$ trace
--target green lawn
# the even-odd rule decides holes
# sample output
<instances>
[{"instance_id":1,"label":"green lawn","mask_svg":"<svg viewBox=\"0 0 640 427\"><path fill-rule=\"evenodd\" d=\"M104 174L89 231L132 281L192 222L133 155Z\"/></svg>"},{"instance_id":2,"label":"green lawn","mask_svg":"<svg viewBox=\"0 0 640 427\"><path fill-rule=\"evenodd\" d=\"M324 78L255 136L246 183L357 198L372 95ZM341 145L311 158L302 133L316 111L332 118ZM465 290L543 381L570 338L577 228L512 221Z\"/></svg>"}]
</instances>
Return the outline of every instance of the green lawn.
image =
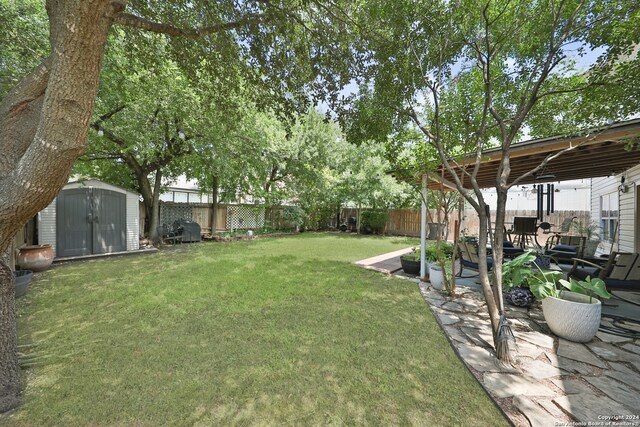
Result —
<instances>
[{"instance_id":1,"label":"green lawn","mask_svg":"<svg viewBox=\"0 0 640 427\"><path fill-rule=\"evenodd\" d=\"M154 255L115 258L62 265L38 276L28 294L18 301L19 344L35 344L27 351L43 354L37 363L24 371L25 394L22 408L0 422L12 425L323 425L328 424L507 425L504 419L454 354L414 284L352 266L350 262L416 244L415 240L403 238L355 237L344 235L306 234L294 237L237 242L179 245Z\"/></svg>"}]
</instances>

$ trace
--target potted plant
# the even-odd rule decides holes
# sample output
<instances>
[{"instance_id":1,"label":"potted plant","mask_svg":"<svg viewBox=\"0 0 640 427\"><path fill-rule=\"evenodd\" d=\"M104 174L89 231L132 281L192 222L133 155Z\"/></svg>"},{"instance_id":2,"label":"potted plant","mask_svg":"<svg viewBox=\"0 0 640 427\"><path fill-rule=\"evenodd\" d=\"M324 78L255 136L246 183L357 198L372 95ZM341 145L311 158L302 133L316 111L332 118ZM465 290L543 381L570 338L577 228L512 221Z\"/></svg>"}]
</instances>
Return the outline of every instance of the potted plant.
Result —
<instances>
[{"instance_id":1,"label":"potted plant","mask_svg":"<svg viewBox=\"0 0 640 427\"><path fill-rule=\"evenodd\" d=\"M427 256L430 260L429 269L429 276L432 287L435 289L443 290L450 279L449 275L452 270L452 267L454 263L453 257L454 245L445 241L440 241L440 250L439 252L437 244L431 246L431 251L427 251ZM457 259L456 271L457 273L461 265Z\"/></svg>"},{"instance_id":2,"label":"potted plant","mask_svg":"<svg viewBox=\"0 0 640 427\"><path fill-rule=\"evenodd\" d=\"M586 280L558 280L564 289L558 290L555 283L545 280L541 280L531 284L531 290L537 298L542 300L542 307L545 320L553 333L562 338L577 342L588 342L595 336L600 325L601 315L601 302L594 295L607 299L611 296L607 291L604 281L598 278L587 277Z\"/></svg>"},{"instance_id":3,"label":"potted plant","mask_svg":"<svg viewBox=\"0 0 640 427\"><path fill-rule=\"evenodd\" d=\"M411 252L404 255L400 256L401 265L403 270L406 274L415 275L420 275L420 257L421 255L420 250L418 250L414 247Z\"/></svg>"},{"instance_id":4,"label":"potted plant","mask_svg":"<svg viewBox=\"0 0 640 427\"><path fill-rule=\"evenodd\" d=\"M511 305L521 307L530 307L535 299L534 295L530 289L530 285L541 280L554 283L562 276L561 272L542 270L549 267L549 258L533 251L528 251L509 261L503 264L503 292L506 302Z\"/></svg>"},{"instance_id":5,"label":"potted plant","mask_svg":"<svg viewBox=\"0 0 640 427\"><path fill-rule=\"evenodd\" d=\"M571 227L574 228L575 232L582 237L586 238L584 251L583 254L586 257L593 257L600 243L600 228L597 223L592 221L583 223L582 221L575 221L571 223Z\"/></svg>"},{"instance_id":6,"label":"potted plant","mask_svg":"<svg viewBox=\"0 0 640 427\"><path fill-rule=\"evenodd\" d=\"M443 261L444 267L444 271L441 266L435 263L429 265L429 271L429 279L432 287L437 290L441 290L445 289L447 280L451 280L448 275L451 273L454 261L451 259L447 259Z\"/></svg>"},{"instance_id":7,"label":"potted plant","mask_svg":"<svg viewBox=\"0 0 640 427\"><path fill-rule=\"evenodd\" d=\"M403 270L406 274L416 275L420 275L420 264L421 254L420 250L414 247L411 252L401 256L400 259ZM429 277L429 265L438 261L438 250L435 242L427 242L425 251L426 269L426 276ZM448 253L453 251L453 246L448 244L443 246L443 250Z\"/></svg>"}]
</instances>

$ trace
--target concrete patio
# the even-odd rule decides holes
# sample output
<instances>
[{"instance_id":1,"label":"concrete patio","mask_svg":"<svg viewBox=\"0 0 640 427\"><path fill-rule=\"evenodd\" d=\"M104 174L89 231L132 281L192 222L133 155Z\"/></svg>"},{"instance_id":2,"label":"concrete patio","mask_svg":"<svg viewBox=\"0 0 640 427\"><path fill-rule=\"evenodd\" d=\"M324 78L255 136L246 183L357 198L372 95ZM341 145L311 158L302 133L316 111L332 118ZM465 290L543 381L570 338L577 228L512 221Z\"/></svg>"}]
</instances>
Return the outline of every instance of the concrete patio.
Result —
<instances>
[{"instance_id":1,"label":"concrete patio","mask_svg":"<svg viewBox=\"0 0 640 427\"><path fill-rule=\"evenodd\" d=\"M512 422L518 426L589 425L613 425L640 426L640 338L626 337L600 331L591 342L584 344L575 343L558 338L549 331L538 302L529 310L510 306L505 309L517 342L517 363L513 366L505 366L494 357L492 333L489 318L480 287L474 277L457 279L457 296L449 297L431 288L429 283L406 275L400 271L399 251L355 263L360 266L398 276L416 283L455 351L480 383ZM602 325L615 332L614 324L604 317ZM463 276L473 276L473 271L464 270ZM624 308L640 311L638 305Z\"/></svg>"}]
</instances>

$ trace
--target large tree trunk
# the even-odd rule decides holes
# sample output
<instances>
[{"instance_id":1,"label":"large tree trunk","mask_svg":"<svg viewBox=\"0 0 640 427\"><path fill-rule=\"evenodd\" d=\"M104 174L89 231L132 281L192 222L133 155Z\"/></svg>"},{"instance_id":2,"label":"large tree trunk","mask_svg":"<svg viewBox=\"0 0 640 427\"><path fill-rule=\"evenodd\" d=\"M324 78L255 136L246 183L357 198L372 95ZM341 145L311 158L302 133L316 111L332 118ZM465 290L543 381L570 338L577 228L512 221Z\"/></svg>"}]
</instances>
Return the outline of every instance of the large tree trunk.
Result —
<instances>
[{"instance_id":1,"label":"large tree trunk","mask_svg":"<svg viewBox=\"0 0 640 427\"><path fill-rule=\"evenodd\" d=\"M211 234L213 235L216 231L216 227L218 215L217 216L218 204L218 191L219 181L217 176L212 176L212 197L211 210L212 208L211 217Z\"/></svg>"},{"instance_id":2,"label":"large tree trunk","mask_svg":"<svg viewBox=\"0 0 640 427\"><path fill-rule=\"evenodd\" d=\"M0 208L0 253L4 253L19 230L27 221L51 202L67 181L73 163L84 152L89 124L97 92L101 62L108 33L114 15L122 10L124 3L106 0L73 0L63 1L47 0L50 28L51 56L13 89L4 99L0 107ZM0 269L0 396L0 412L14 408L18 402L19 382L17 362L13 275L5 264L1 262Z\"/></svg>"},{"instance_id":3,"label":"large tree trunk","mask_svg":"<svg viewBox=\"0 0 640 427\"><path fill-rule=\"evenodd\" d=\"M0 377L1 381L0 386L0 410L5 411L15 407L19 404L19 394L20 390L19 371L17 361L17 341L15 311L15 279L12 271L4 262L0 261L0 298Z\"/></svg>"},{"instance_id":4,"label":"large tree trunk","mask_svg":"<svg viewBox=\"0 0 640 427\"><path fill-rule=\"evenodd\" d=\"M161 186L162 172L160 168L156 172L154 185L153 192L151 196L151 216L149 220L149 237L152 241L156 241L159 239L158 228L160 224L160 211L159 207Z\"/></svg>"},{"instance_id":5,"label":"large tree trunk","mask_svg":"<svg viewBox=\"0 0 640 427\"><path fill-rule=\"evenodd\" d=\"M158 243L159 237L158 228L160 224L159 221L159 209L160 193L162 173L160 169L156 171L156 180L152 186L145 170L139 166L135 160L130 157L126 157L126 160L129 165L133 164L132 170L134 171L144 206L148 229L146 231L147 238Z\"/></svg>"}]
</instances>

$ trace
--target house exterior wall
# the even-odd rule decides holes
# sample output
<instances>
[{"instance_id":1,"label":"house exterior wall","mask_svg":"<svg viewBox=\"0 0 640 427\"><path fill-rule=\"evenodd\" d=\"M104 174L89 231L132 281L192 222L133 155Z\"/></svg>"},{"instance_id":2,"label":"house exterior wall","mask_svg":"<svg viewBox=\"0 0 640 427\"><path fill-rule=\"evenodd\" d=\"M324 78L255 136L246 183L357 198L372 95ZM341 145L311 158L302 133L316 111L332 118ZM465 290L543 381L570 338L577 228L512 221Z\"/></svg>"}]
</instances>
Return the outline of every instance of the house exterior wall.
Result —
<instances>
[{"instance_id":1,"label":"house exterior wall","mask_svg":"<svg viewBox=\"0 0 640 427\"><path fill-rule=\"evenodd\" d=\"M126 195L126 232L127 250L135 250L139 249L139 233L140 229L139 220L139 195L100 181L93 180L89 180L82 183L75 182L66 184L63 190L68 189L91 187L119 192ZM39 213L37 218L38 236L38 244L50 244L54 251L54 256L56 256L56 198L43 210Z\"/></svg>"},{"instance_id":2,"label":"house exterior wall","mask_svg":"<svg viewBox=\"0 0 640 427\"><path fill-rule=\"evenodd\" d=\"M602 178L596 178L592 179L592 195L591 202L592 218L600 224L601 222L601 196L614 193L617 194L619 210L619 223L617 243L612 247L617 251L634 252L640 250L637 244L636 210L637 188L640 184L640 164L628 170L623 174ZM619 191L623 175L625 178L625 183L627 187L627 191L623 193Z\"/></svg>"},{"instance_id":3,"label":"house exterior wall","mask_svg":"<svg viewBox=\"0 0 640 427\"><path fill-rule=\"evenodd\" d=\"M621 214L620 223L620 251L640 251L640 246L638 242L638 219L637 214L638 200L638 192L640 184L640 165L628 170L618 178L617 182L619 186L621 176L625 176L625 184L627 188L626 192L620 193L620 210Z\"/></svg>"}]
</instances>

